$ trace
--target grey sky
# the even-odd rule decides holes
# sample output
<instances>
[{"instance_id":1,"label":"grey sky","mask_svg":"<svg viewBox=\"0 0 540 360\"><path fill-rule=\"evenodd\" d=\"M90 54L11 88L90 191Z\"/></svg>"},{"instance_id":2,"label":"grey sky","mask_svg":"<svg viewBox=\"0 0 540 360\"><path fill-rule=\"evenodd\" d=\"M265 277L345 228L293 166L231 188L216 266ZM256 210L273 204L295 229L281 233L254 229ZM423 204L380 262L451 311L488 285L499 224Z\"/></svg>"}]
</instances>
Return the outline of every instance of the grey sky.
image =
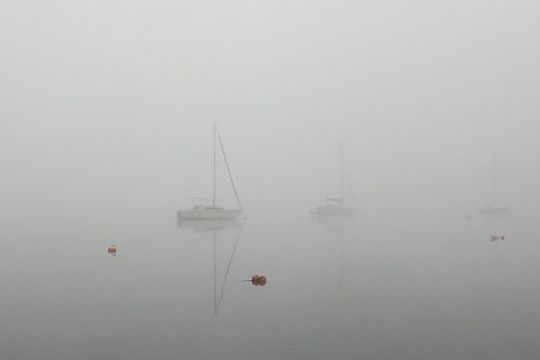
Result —
<instances>
[{"instance_id":1,"label":"grey sky","mask_svg":"<svg viewBox=\"0 0 540 360\"><path fill-rule=\"evenodd\" d=\"M418 200L439 201L442 194L464 194L460 206L473 206L487 196L475 193L484 186L494 152L500 157L501 183L507 183L508 201L527 200L517 189L526 188L527 194L537 194L538 161L530 155L538 153L540 76L539 4L535 1L385 1L294 1L109 1L105 2L33 1L4 1L0 6L1 152L4 210L60 206L59 211L78 205L94 210L146 203L167 211L190 202L185 197L209 192L211 123L219 123L237 185L248 210L287 202L294 211L303 211L336 186L337 143L342 139L357 196L371 205L397 203L407 193Z\"/></svg>"}]
</instances>

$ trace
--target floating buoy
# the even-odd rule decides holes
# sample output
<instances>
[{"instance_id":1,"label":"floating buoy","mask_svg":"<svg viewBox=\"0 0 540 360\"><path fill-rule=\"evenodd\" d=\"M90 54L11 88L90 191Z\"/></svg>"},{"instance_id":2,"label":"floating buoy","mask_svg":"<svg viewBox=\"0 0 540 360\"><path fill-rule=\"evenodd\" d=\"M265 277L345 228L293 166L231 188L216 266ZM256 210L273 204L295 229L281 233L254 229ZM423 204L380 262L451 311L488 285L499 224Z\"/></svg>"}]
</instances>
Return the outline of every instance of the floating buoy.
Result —
<instances>
[{"instance_id":1,"label":"floating buoy","mask_svg":"<svg viewBox=\"0 0 540 360\"><path fill-rule=\"evenodd\" d=\"M264 275L253 275L251 279L251 281L252 285L257 286L265 286L266 284L267 279L266 278Z\"/></svg>"},{"instance_id":2,"label":"floating buoy","mask_svg":"<svg viewBox=\"0 0 540 360\"><path fill-rule=\"evenodd\" d=\"M267 281L267 280L266 276L262 275L260 275L254 274L251 279L247 280L239 280L242 282L251 282L252 285L257 286L265 286Z\"/></svg>"},{"instance_id":3,"label":"floating buoy","mask_svg":"<svg viewBox=\"0 0 540 360\"><path fill-rule=\"evenodd\" d=\"M113 245L108 248L107 251L110 254L114 256L116 256L117 248L116 250L116 245L113 244Z\"/></svg>"}]
</instances>

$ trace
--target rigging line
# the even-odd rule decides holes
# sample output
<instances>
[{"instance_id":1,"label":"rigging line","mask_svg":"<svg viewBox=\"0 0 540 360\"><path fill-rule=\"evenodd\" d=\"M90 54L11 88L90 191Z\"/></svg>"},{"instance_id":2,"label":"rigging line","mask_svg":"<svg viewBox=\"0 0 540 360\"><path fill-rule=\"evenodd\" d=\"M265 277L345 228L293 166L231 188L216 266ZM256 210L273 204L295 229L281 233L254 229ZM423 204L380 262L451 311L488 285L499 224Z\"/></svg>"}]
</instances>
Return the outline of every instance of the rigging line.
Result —
<instances>
[{"instance_id":1,"label":"rigging line","mask_svg":"<svg viewBox=\"0 0 540 360\"><path fill-rule=\"evenodd\" d=\"M217 276L217 272L216 257L217 259L216 252L216 233L214 230L213 235L213 246L214 266L214 313L217 314L217 284L217 280L216 282Z\"/></svg>"},{"instance_id":2,"label":"rigging line","mask_svg":"<svg viewBox=\"0 0 540 360\"><path fill-rule=\"evenodd\" d=\"M236 198L240 210L242 210L242 208L238 195L232 176L230 170L228 162L226 156L221 138L219 131L216 126L216 130L220 145L229 176Z\"/></svg>"},{"instance_id":3,"label":"rigging line","mask_svg":"<svg viewBox=\"0 0 540 360\"><path fill-rule=\"evenodd\" d=\"M497 164L497 153L495 153L494 156L494 172L493 176L494 182L494 190L493 188L494 194L494 200L493 198L494 203L493 206L497 206L498 202L498 186L497 171L498 173Z\"/></svg>"},{"instance_id":4,"label":"rigging line","mask_svg":"<svg viewBox=\"0 0 540 360\"><path fill-rule=\"evenodd\" d=\"M344 167L343 150L343 146L341 141L340 143L340 196L342 203L342 208L344 204L343 202L344 198L344 183L343 179Z\"/></svg>"},{"instance_id":5,"label":"rigging line","mask_svg":"<svg viewBox=\"0 0 540 360\"><path fill-rule=\"evenodd\" d=\"M223 282L221 288L221 292L219 300L218 299L217 303L218 308L223 299L224 295L224 289L228 279L228 275L231 267L240 237L241 232L241 228L240 227L235 241L235 242L233 246L233 250L225 273Z\"/></svg>"}]
</instances>

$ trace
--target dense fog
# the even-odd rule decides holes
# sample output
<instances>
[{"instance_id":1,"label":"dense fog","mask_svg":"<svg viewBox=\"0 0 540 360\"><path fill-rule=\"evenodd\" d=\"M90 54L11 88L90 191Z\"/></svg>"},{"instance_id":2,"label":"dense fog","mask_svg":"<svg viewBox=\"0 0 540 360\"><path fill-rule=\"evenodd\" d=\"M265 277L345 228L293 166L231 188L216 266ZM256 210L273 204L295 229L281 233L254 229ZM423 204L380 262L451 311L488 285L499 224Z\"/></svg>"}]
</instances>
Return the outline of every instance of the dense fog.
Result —
<instances>
[{"instance_id":1,"label":"dense fog","mask_svg":"<svg viewBox=\"0 0 540 360\"><path fill-rule=\"evenodd\" d=\"M10 300L0 306L0 354L10 359L107 358L108 340L91 337L70 342L80 327L52 328L48 338L38 335L58 318L84 325L84 311L73 305L83 297L100 308L108 308L106 299L93 300L75 277L66 283L82 287L72 297L57 276L73 272L91 280L93 257L86 258L84 267L62 251L93 252L119 242L118 264L126 247L138 254L120 270L126 297L115 301L133 306L113 328L103 325L113 340L121 338L132 359L158 354L155 359L184 358L349 358L412 359L489 358L501 353L490 347L503 337L482 337L483 331L505 323L516 329L525 324L526 337L507 338L509 352L523 359L537 359L540 351L532 345L539 328L538 304L530 298L540 294L536 261L540 248L536 243L540 192L540 2L534 1L273 1L6 1L0 2L0 235L5 248L3 284ZM136 286L146 271L154 271L156 284L173 263L171 247L185 255L191 272L204 256L190 243L178 249L192 235L175 227L177 209L192 207L192 197L212 197L214 123L218 128L243 209L241 220L249 236L240 243L238 257L250 241L258 246L245 251L244 259L286 283L287 273L314 271L322 280L311 279L312 290L294 292L290 285L265 289L270 306L264 352L240 350L237 339L216 329L235 329L244 335L263 326L242 318L211 326L212 307L205 321L185 312L192 325L182 328L189 340L194 332L216 340L205 350L185 344L183 355L174 348L174 339L155 341L144 333L145 326L170 335L177 324L156 316L145 300L163 289ZM340 277L337 263L363 275L357 290L377 294L379 281L391 279L384 293L391 297L403 287L413 299L445 281L461 295L492 279L493 272L483 270L501 259L484 249L492 235L506 235L517 247L505 258L510 282L524 291L506 288L452 303L454 310L440 314L428 305L408 310L420 316L419 322L392 318L396 304L363 299L383 317L364 320L371 324L391 318L398 323L370 332L356 319L325 310L362 306L351 293L336 306L326 284ZM310 211L340 192L340 145L346 174L345 198L355 200L357 216L341 250L309 240L326 235L307 225ZM223 207L235 207L235 199L220 151L216 158L216 202ZM316 316L299 323L281 314L300 310L299 299L311 291L317 294ZM476 210L488 205L510 208L511 219L485 223ZM527 315L504 312L498 305L482 309L483 298L520 303ZM29 303L57 280L56 291L40 301L46 315ZM331 321L334 331L313 334L308 330ZM67 306L72 313L47 313L47 306ZM356 350L356 334L366 343L365 354ZM8 314L32 307L27 319ZM298 327L289 344L282 330ZM308 350L317 337L325 351ZM477 315L473 328L458 325ZM438 325L455 324L451 336ZM144 253L156 247L165 259ZM53 344L64 344L70 352L64 353ZM100 333L97 325L83 334ZM216 271L227 269L227 257ZM37 287L24 290L27 280ZM419 274L412 264L423 264ZM220 357L221 347L231 351ZM451 273L444 281L437 275Z\"/></svg>"},{"instance_id":2,"label":"dense fog","mask_svg":"<svg viewBox=\"0 0 540 360\"><path fill-rule=\"evenodd\" d=\"M131 208L130 215L147 211L168 213L185 202L185 197L209 192L212 123L220 125L232 169L247 208L254 213L303 213L332 183L338 159L338 145L341 140L356 192L365 210L385 212L390 208L402 211L442 208L460 213L488 203L486 190L493 175L493 157L498 156L501 199L510 205L536 207L539 145L539 48L538 4L534 1L416 2L284 2L236 1L223 3L192 1L129 2L7 2L1 6L1 85L3 211L12 222L23 212L27 216L90 216L125 215L124 207Z\"/></svg>"}]
</instances>

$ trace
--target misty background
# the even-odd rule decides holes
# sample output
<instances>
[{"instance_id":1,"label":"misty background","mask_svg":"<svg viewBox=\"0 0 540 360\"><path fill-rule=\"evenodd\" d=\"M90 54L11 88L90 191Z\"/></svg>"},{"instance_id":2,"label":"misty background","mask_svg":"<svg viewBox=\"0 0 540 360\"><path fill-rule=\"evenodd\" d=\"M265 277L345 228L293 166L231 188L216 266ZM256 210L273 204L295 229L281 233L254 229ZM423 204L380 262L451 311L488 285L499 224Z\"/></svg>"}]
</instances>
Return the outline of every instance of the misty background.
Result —
<instances>
[{"instance_id":1,"label":"misty background","mask_svg":"<svg viewBox=\"0 0 540 360\"><path fill-rule=\"evenodd\" d=\"M212 123L218 123L246 213L268 215L276 210L303 214L337 185L339 141L344 143L345 157L360 209L383 212L450 208L460 214L489 203L493 158L497 153L501 201L518 211L515 205L537 211L540 140L539 109L540 53L539 4L533 1L417 2L386 1L336 2L231 1L227 2L194 1L27 2L4 1L0 13L1 143L3 221L13 222L25 216L66 218L171 214L180 206L191 206L187 196L206 196L210 193Z\"/></svg>"},{"instance_id":2,"label":"misty background","mask_svg":"<svg viewBox=\"0 0 540 360\"><path fill-rule=\"evenodd\" d=\"M359 237L351 236L345 252L364 270L362 280L399 272L399 260L413 275L415 259L427 269L435 263L454 268L452 251L472 252L457 259L462 269L446 279L450 287L472 289L490 278L494 252L445 241L462 235L465 216L488 204L510 207L515 222L503 231L528 239L506 257L506 264L516 265L507 280L520 279L521 292L499 295L509 302L512 294L528 312L514 319L516 328L529 318L525 343L531 345L538 330L537 303L524 296L539 292L527 279L539 270L535 263L540 250L535 243L540 190L540 3L536 1L273 1L1 1L0 8L0 216L2 243L16 253L4 253L4 277L6 293L17 294L27 274L42 271L34 290L13 296L1 314L8 324L18 323L17 316L5 315L46 287L46 283L82 260L66 257L47 274L54 252L46 247L55 238L84 252L133 237L132 257L122 275L147 279L142 288L132 279L121 288L127 291L119 304L157 289L152 286L176 259L168 251L172 248L183 254L210 249L171 240L179 230L155 230L155 223L175 223L177 209L191 206L191 196L211 196L212 125L217 122L247 222L271 226L246 230L260 249L250 248L248 254L271 253L247 261L284 280L287 274L271 267L281 263L286 269L336 278L339 249L324 243L319 232L291 230L295 221L306 222L308 211L339 191L339 142L343 143L345 160L357 203ZM319 303L320 315L310 320L313 326L331 320L355 333L355 320L332 312ZM218 167L218 205L234 206L234 198L221 163ZM439 319L432 307L422 334L432 340L434 357L445 333L430 333ZM18 342L6 351L12 360L24 346L25 333L3 329L4 337ZM407 348L415 359L412 343L390 331L394 346L385 356L391 358ZM455 323L477 316L479 325L497 311L476 306ZM149 339L145 344L129 348L133 356L158 347L139 329L132 337ZM83 261L83 272L98 271L105 280L110 264L97 271L91 265L97 255ZM436 271L413 284L408 295L435 281ZM154 327L169 320L165 317L126 324ZM283 349L283 359L311 343L304 341ZM274 336L289 319L281 313L270 328ZM388 310L402 304L368 299L368 303ZM494 158L497 162L498 204L493 204ZM321 245L315 251L293 243L295 237ZM67 282L85 296L92 296L74 276ZM371 247L354 240L378 238L392 239ZM471 275L477 255L485 262L478 278ZM384 287L386 296L404 283L395 278ZM69 304L72 298L48 296L48 304ZM121 315L126 318L150 309L134 307ZM71 355L100 347L75 345ZM291 247L291 253L272 252L274 244ZM294 297L286 299L288 307L303 312ZM309 254L305 269L296 263L305 250ZM143 242L160 234L169 239L164 243ZM320 260L333 255L325 265L332 265L330 275L324 272ZM415 236L399 244L401 234L415 230ZM190 320L202 335L208 330L194 318ZM365 354L381 355L375 341ZM342 339L350 350L355 341L350 334ZM322 293L326 287L312 279L309 283ZM216 348L235 339L218 337ZM144 252L155 247L164 258ZM275 289L295 294L291 284L281 288ZM489 231L483 228L476 233L483 240ZM25 355L39 353L39 342ZM230 354L254 355L234 348ZM206 291L204 285L192 285L194 291ZM278 231L274 226L281 221L288 225ZM71 317L83 316L73 307ZM279 298L275 292L266 305ZM350 307L359 297L345 301ZM465 299L457 308L467 308Z\"/></svg>"}]
</instances>

